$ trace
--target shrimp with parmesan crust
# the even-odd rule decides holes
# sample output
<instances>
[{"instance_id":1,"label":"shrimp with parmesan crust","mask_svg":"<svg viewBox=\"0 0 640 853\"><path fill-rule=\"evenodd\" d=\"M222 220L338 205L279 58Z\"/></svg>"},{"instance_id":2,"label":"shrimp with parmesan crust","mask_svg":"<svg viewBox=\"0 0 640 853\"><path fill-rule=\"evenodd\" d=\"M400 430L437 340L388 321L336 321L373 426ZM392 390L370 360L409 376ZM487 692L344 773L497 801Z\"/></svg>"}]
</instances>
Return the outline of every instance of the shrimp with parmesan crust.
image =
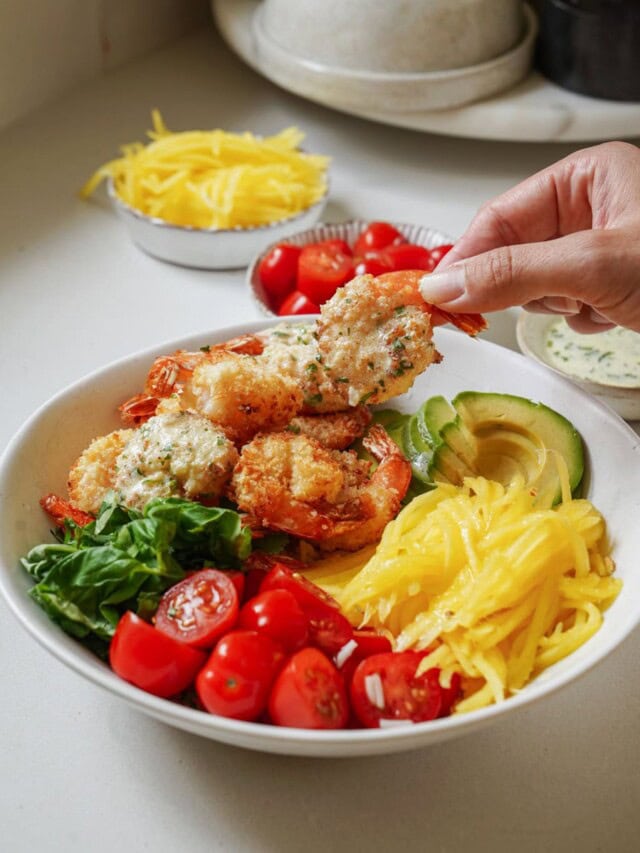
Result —
<instances>
[{"instance_id":1,"label":"shrimp with parmesan crust","mask_svg":"<svg viewBox=\"0 0 640 853\"><path fill-rule=\"evenodd\" d=\"M259 435L243 448L233 474L230 493L237 505L263 527L282 531L310 540L324 550L354 550L378 540L386 524L397 514L411 479L410 464L381 426L374 425L362 443L380 464L371 476L369 462L359 459L354 452L330 450L312 437L285 432Z\"/></svg>"}]
</instances>

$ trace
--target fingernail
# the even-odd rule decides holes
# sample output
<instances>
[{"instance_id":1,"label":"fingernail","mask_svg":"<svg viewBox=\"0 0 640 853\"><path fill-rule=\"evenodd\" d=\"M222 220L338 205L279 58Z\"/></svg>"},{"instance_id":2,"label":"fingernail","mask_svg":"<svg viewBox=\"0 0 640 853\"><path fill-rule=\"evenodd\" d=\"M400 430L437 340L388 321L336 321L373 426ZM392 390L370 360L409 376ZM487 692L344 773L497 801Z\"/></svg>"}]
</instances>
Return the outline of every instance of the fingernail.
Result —
<instances>
[{"instance_id":1,"label":"fingernail","mask_svg":"<svg viewBox=\"0 0 640 853\"><path fill-rule=\"evenodd\" d=\"M441 272L436 272L424 276L420 281L420 293L426 302L437 304L450 302L462 296L465 291L465 271L463 266L455 264Z\"/></svg>"}]
</instances>

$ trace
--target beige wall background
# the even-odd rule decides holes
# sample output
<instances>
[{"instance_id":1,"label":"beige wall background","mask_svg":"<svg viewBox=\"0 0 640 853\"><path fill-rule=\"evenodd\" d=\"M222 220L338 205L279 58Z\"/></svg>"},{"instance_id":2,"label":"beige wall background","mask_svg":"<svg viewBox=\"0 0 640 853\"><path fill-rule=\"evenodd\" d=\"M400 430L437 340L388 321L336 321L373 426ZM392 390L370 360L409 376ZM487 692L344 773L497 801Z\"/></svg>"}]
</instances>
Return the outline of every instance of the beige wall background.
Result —
<instances>
[{"instance_id":1,"label":"beige wall background","mask_svg":"<svg viewBox=\"0 0 640 853\"><path fill-rule=\"evenodd\" d=\"M43 104L54 100L67 90L90 78L110 70L176 39L198 26L205 25L209 19L208 0L0 0L0 128L12 123Z\"/></svg>"}]
</instances>

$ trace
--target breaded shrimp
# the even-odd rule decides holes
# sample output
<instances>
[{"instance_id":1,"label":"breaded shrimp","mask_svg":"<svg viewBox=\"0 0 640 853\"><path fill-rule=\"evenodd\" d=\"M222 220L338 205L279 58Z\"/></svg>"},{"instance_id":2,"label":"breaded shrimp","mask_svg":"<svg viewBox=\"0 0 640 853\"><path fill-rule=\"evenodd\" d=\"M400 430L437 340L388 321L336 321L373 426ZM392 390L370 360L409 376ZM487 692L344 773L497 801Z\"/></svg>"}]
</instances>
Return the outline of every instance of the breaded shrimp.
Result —
<instances>
[{"instance_id":1,"label":"breaded shrimp","mask_svg":"<svg viewBox=\"0 0 640 853\"><path fill-rule=\"evenodd\" d=\"M351 451L328 450L313 438L288 432L260 435L242 449L231 483L231 495L240 507L264 527L279 530L313 541L324 550L354 550L378 539L388 521L396 515L411 480L410 464L380 426L374 426L363 443L380 463L374 474L370 477L370 463L360 459Z\"/></svg>"},{"instance_id":2,"label":"breaded shrimp","mask_svg":"<svg viewBox=\"0 0 640 853\"><path fill-rule=\"evenodd\" d=\"M142 509L151 498L177 496L192 499L197 498L218 499L226 486L238 457L235 447L222 431L202 416L182 410L175 401L165 401L157 415L136 430L117 431L93 441L72 467L69 479L69 495L71 503L86 512L96 515L104 498L111 492L126 506Z\"/></svg>"},{"instance_id":3,"label":"breaded shrimp","mask_svg":"<svg viewBox=\"0 0 640 853\"><path fill-rule=\"evenodd\" d=\"M298 434L303 434L316 439L325 447L330 449L341 450L348 448L355 440L364 434L372 419L372 415L366 406L359 406L347 411L334 413L310 415L302 415L294 418L287 427L288 431Z\"/></svg>"},{"instance_id":4,"label":"breaded shrimp","mask_svg":"<svg viewBox=\"0 0 640 853\"><path fill-rule=\"evenodd\" d=\"M343 287L322 307L317 326L317 345L325 367L335 384L343 383L348 392L348 401L351 406L366 402L372 404L381 403L405 392L411 387L416 377L431 364L442 360L432 341L432 322L436 315L439 322L451 320L470 334L474 334L486 325L479 315L446 315L434 306L424 303L417 286L424 272L402 271L375 277L367 275L357 277Z\"/></svg>"}]
</instances>

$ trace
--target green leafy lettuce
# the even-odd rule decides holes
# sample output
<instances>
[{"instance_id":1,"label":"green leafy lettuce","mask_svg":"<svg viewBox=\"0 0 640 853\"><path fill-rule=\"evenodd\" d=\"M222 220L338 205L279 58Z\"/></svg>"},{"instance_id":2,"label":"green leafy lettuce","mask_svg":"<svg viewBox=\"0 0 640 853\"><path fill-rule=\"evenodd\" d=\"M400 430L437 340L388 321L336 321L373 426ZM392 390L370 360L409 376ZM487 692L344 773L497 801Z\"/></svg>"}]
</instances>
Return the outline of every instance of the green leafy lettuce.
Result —
<instances>
[{"instance_id":1,"label":"green leafy lettuce","mask_svg":"<svg viewBox=\"0 0 640 853\"><path fill-rule=\"evenodd\" d=\"M183 578L187 570L209 565L224 568L237 568L251 551L251 532L242 526L239 514L230 509L208 507L178 498L150 500L143 513L109 502L104 503L96 520L83 528L68 519L60 542L35 546L20 562L36 581L29 594L66 632L80 639L100 654L105 654L119 618L127 610L132 610L147 619L153 614L164 591Z\"/></svg>"}]
</instances>

